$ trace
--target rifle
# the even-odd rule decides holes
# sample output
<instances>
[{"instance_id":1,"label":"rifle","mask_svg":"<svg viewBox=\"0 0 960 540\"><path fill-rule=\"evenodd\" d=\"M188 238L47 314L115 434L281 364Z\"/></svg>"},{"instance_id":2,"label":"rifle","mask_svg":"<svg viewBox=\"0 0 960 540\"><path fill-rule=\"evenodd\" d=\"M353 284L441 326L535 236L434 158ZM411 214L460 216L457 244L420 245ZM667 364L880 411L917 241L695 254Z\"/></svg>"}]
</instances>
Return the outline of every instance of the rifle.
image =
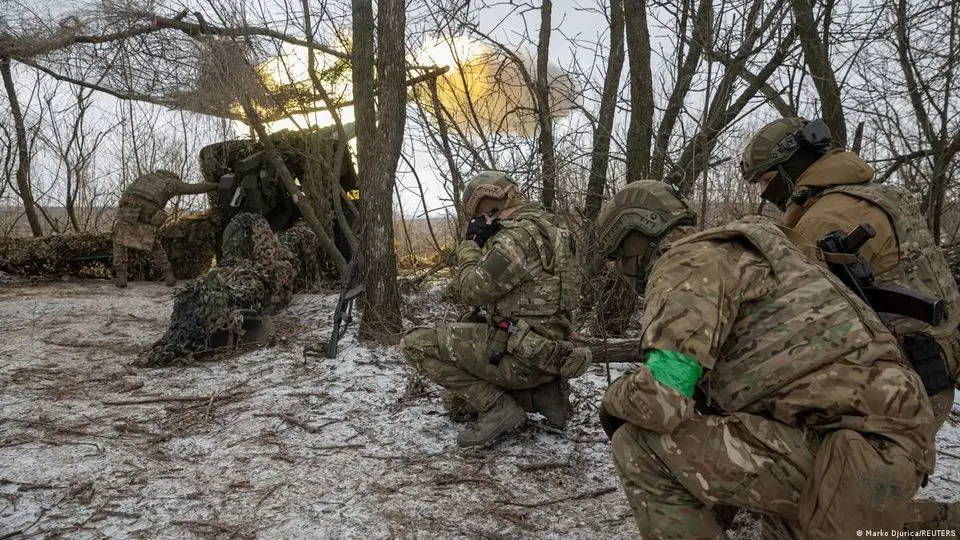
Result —
<instances>
[{"instance_id":1,"label":"rifle","mask_svg":"<svg viewBox=\"0 0 960 540\"><path fill-rule=\"evenodd\" d=\"M352 321L352 312L355 299L365 291L365 287L362 281L362 277L357 276L358 261L360 254L359 248L352 256L342 280L342 288L334 314L333 328L325 350L325 356L329 359L336 358L339 340ZM362 240L363 232L365 227L362 227L357 237L358 247Z\"/></svg>"},{"instance_id":2,"label":"rifle","mask_svg":"<svg viewBox=\"0 0 960 540\"><path fill-rule=\"evenodd\" d=\"M838 230L825 235L817 241L817 246L823 253L829 268L846 286L852 290L877 313L889 328L889 318L883 314L895 314L919 320L933 326L938 326L944 317L945 305L943 300L897 285L875 283L873 272L859 250L867 241L875 236L876 230L870 225L864 222L848 234Z\"/></svg>"}]
</instances>

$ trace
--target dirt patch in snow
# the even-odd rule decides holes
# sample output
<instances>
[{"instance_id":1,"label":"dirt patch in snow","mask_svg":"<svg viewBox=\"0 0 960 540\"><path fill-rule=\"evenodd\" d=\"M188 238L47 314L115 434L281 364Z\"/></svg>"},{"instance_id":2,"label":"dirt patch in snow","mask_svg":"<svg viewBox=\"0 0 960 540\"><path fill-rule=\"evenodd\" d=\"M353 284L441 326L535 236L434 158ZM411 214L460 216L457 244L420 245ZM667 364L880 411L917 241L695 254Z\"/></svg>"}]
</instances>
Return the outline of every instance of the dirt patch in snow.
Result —
<instances>
[{"instance_id":1,"label":"dirt patch in snow","mask_svg":"<svg viewBox=\"0 0 960 540\"><path fill-rule=\"evenodd\" d=\"M415 375L395 348L368 348L348 332L334 361L308 354L327 337L337 293L299 295L276 319L283 332L274 347L249 352L221 362L162 369L133 368L134 357L164 334L172 306L172 290L156 284L136 283L120 291L104 280L61 283L8 285L0 290L0 391L0 538L26 536L115 537L386 537L401 536L507 538L521 537L634 538L638 534L615 473L606 438L596 422L596 408L607 381L601 365L574 383L576 418L563 432L548 427L540 417L492 448L462 451L453 442L460 427L444 414L438 388ZM941 432L938 470L922 497L955 501L960 494L960 419ZM455 315L455 309L442 301L439 286L406 298L418 321ZM757 538L756 521L741 513L734 537Z\"/></svg>"}]
</instances>

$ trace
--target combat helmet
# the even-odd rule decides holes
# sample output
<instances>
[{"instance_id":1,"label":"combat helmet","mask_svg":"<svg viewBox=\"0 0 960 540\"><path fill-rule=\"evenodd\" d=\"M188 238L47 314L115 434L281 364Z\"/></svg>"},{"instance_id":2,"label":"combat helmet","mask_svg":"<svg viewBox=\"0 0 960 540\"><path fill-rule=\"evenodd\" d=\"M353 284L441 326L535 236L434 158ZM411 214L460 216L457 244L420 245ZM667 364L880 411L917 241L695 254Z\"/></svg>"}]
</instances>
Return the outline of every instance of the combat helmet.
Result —
<instances>
[{"instance_id":1,"label":"combat helmet","mask_svg":"<svg viewBox=\"0 0 960 540\"><path fill-rule=\"evenodd\" d=\"M597 236L598 248L601 255L608 258L613 256L629 233L636 232L653 241L659 240L677 225L695 225L697 221L697 214L690 203L679 192L674 186L656 180L640 180L631 183L616 193L611 200L605 203L601 209L597 223Z\"/></svg>"},{"instance_id":2,"label":"combat helmet","mask_svg":"<svg viewBox=\"0 0 960 540\"><path fill-rule=\"evenodd\" d=\"M598 250L602 256L615 260L617 272L636 287L639 293L645 284L646 277L657 256L661 242L678 225L696 225L698 216L688 201L672 185L652 180L641 180L628 184L601 208L597 224Z\"/></svg>"},{"instance_id":3,"label":"combat helmet","mask_svg":"<svg viewBox=\"0 0 960 540\"><path fill-rule=\"evenodd\" d=\"M498 199L507 199L507 207L512 206L523 200L523 196L516 184L504 173L499 171L482 171L471 178L467 183L463 192L463 207L467 216L474 216L479 202L485 198Z\"/></svg>"},{"instance_id":4,"label":"combat helmet","mask_svg":"<svg viewBox=\"0 0 960 540\"><path fill-rule=\"evenodd\" d=\"M749 139L741 155L740 168L744 180L750 183L756 183L759 176L790 159L799 147L795 133L808 122L802 118L782 118L766 124Z\"/></svg>"},{"instance_id":5,"label":"combat helmet","mask_svg":"<svg viewBox=\"0 0 960 540\"><path fill-rule=\"evenodd\" d=\"M784 210L795 189L797 180L804 170L823 155L830 146L832 138L828 126L820 119L809 121L803 118L794 117L778 119L765 125L749 139L741 155L740 166L743 179L749 183L756 183L764 173L775 170L779 173L765 189L761 196Z\"/></svg>"}]
</instances>

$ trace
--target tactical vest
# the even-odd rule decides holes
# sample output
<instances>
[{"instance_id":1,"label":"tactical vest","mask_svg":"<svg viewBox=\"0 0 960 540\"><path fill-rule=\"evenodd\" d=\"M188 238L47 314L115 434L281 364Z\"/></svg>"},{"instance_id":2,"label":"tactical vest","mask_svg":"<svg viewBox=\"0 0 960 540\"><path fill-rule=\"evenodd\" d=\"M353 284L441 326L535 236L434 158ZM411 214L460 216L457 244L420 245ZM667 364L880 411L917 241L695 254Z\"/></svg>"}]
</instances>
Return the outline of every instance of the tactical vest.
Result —
<instances>
[{"instance_id":1,"label":"tactical vest","mask_svg":"<svg viewBox=\"0 0 960 540\"><path fill-rule=\"evenodd\" d=\"M735 322L720 349L716 366L700 384L708 399L728 412L762 412L759 400L787 385L829 366L844 357L871 343L887 339L891 358L896 358L896 342L872 311L828 271L808 261L776 225L758 218L747 218L728 225L699 233L681 240L678 244L702 241L739 239L747 242L763 256L772 269L776 282L772 290L758 298L743 299Z\"/></svg>"},{"instance_id":2,"label":"tactical vest","mask_svg":"<svg viewBox=\"0 0 960 540\"><path fill-rule=\"evenodd\" d=\"M136 202L144 202L155 205L161 209L167 202L166 194L169 190L168 185L171 180L169 177L154 172L143 175L135 180L125 191L124 196L131 196L135 199L140 199Z\"/></svg>"},{"instance_id":3,"label":"tactical vest","mask_svg":"<svg viewBox=\"0 0 960 540\"><path fill-rule=\"evenodd\" d=\"M909 193L897 187L869 183L837 186L824 191L820 196L835 192L843 193L869 202L881 208L893 225L899 252L899 261L895 267L874 277L878 284L894 284L943 299L946 306L945 320L936 328L915 319L891 314L890 319L894 330L899 337L919 332L929 334L949 352L953 348L946 346L950 340L956 340L960 321L960 293L944 257L920 217L921 213ZM960 370L960 358L945 358L952 373L956 376Z\"/></svg>"},{"instance_id":4,"label":"tactical vest","mask_svg":"<svg viewBox=\"0 0 960 540\"><path fill-rule=\"evenodd\" d=\"M492 307L495 313L508 317L525 317L550 316L562 311L572 311L579 305L581 270L577 262L575 240L571 232L558 224L555 217L542 209L523 213L501 222L501 232L524 238L535 244L540 258L540 268L530 268L531 276L496 302Z\"/></svg>"}]
</instances>

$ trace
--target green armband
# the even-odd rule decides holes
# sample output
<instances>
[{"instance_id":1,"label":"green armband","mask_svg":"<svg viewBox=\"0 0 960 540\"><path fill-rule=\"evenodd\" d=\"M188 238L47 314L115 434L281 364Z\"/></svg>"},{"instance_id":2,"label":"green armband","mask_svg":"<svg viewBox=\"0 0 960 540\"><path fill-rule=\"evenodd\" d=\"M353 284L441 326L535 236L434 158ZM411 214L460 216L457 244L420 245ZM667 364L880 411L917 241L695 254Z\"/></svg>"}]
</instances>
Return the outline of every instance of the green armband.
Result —
<instances>
[{"instance_id":1,"label":"green armband","mask_svg":"<svg viewBox=\"0 0 960 540\"><path fill-rule=\"evenodd\" d=\"M653 376L658 382L675 390L688 398L692 397L696 383L700 380L703 373L703 368L696 360L682 353L657 349L651 349L645 352L645 366L652 372Z\"/></svg>"}]
</instances>

